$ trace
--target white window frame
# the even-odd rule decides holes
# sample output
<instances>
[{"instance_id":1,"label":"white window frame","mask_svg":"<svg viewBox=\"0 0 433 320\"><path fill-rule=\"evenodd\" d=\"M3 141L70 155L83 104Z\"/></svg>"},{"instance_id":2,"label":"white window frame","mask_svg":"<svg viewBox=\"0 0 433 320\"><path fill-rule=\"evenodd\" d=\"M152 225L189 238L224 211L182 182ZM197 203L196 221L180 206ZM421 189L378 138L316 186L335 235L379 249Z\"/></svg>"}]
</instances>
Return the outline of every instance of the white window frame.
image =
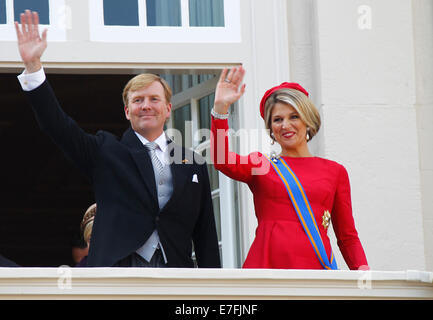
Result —
<instances>
[{"instance_id":1,"label":"white window frame","mask_svg":"<svg viewBox=\"0 0 433 320\"><path fill-rule=\"evenodd\" d=\"M48 29L47 37L49 41L60 42L67 40L66 33L67 29L70 28L70 17L71 11L70 7L65 4L65 0L49 0L49 15L50 23L49 25L41 24L39 28L41 33L44 29ZM13 0L6 0L6 24L0 25L0 41L17 41L16 33L14 25L14 13Z\"/></svg>"},{"instance_id":2,"label":"white window frame","mask_svg":"<svg viewBox=\"0 0 433 320\"><path fill-rule=\"evenodd\" d=\"M145 43L149 42L160 43L234 43L241 42L240 13L240 0L224 0L224 13L225 27L189 27L189 0L181 0L181 16L182 26L147 26L146 15L146 5L145 0L138 0L139 20L139 26L108 26L104 25L103 5L103 0L94 0L89 2L89 14L90 40L96 42L108 42Z\"/></svg>"}]
</instances>

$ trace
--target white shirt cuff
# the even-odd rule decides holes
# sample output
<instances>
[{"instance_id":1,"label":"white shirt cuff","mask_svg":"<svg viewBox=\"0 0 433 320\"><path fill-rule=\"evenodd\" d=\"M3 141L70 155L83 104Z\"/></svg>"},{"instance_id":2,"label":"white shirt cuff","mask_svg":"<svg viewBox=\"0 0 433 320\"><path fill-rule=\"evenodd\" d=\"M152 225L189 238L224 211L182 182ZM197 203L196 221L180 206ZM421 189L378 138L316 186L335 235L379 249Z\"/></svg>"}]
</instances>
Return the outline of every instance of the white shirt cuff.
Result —
<instances>
[{"instance_id":1,"label":"white shirt cuff","mask_svg":"<svg viewBox=\"0 0 433 320\"><path fill-rule=\"evenodd\" d=\"M38 87L45 81L46 77L43 67L38 71L33 73L26 73L26 69L19 75L17 77L20 83L23 90L26 91L30 91L35 89Z\"/></svg>"}]
</instances>

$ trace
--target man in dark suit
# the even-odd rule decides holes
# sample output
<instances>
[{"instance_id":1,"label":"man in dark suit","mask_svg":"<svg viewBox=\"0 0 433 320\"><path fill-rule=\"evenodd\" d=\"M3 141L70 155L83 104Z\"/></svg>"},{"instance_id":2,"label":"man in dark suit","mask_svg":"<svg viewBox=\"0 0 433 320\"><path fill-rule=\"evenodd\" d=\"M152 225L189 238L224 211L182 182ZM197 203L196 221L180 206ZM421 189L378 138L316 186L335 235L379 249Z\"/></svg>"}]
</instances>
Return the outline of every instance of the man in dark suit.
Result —
<instances>
[{"instance_id":1,"label":"man in dark suit","mask_svg":"<svg viewBox=\"0 0 433 320\"><path fill-rule=\"evenodd\" d=\"M27 11L21 16L21 27L15 22L20 53L26 69L18 78L27 95L41 129L48 134L62 151L91 181L95 195L98 211L95 217L87 262L89 266L178 267L194 267L191 256L193 242L198 267L220 267L220 258L207 169L203 159L191 151L176 145L166 137L163 131L164 124L171 114L171 91L167 83L158 76L150 74L139 75L130 80L124 91L125 115L132 125L120 139L105 131L100 131L95 135L87 134L67 115L63 112L45 76L40 59L47 46L46 29L40 37L38 29L39 22L38 13Z\"/></svg>"}]
</instances>

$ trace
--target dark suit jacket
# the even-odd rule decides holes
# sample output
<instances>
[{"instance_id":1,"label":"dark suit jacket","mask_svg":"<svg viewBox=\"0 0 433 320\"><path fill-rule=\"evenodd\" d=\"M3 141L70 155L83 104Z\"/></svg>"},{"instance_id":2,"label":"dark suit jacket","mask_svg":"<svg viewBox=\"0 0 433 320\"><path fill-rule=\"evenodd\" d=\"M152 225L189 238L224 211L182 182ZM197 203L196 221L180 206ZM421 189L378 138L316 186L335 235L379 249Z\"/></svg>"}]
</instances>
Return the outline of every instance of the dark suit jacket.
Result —
<instances>
[{"instance_id":1,"label":"dark suit jacket","mask_svg":"<svg viewBox=\"0 0 433 320\"><path fill-rule=\"evenodd\" d=\"M171 198L163 209L159 209L152 163L146 149L130 127L120 140L109 132L98 131L96 135L87 134L67 115L62 110L49 83L45 81L42 85L27 94L41 129L51 137L56 144L75 165L88 177L92 184L97 205L97 212L94 223L88 259L88 266L111 266L121 259L131 254L141 247L156 228L167 257L169 267L194 267L191 255L193 241L198 267L220 267L220 261L218 243L211 197L207 167L202 158L191 151L169 143L170 155L178 158L171 166L173 178L173 193ZM198 183L191 181L196 174Z\"/></svg>"}]
</instances>

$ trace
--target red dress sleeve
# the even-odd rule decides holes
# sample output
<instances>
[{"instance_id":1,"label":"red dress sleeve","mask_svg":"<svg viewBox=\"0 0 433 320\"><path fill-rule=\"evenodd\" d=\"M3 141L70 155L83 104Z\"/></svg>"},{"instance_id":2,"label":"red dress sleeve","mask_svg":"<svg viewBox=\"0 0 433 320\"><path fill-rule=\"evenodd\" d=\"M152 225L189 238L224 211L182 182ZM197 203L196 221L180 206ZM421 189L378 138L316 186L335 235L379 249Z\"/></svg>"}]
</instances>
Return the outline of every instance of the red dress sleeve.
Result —
<instances>
[{"instance_id":1,"label":"red dress sleeve","mask_svg":"<svg viewBox=\"0 0 433 320\"><path fill-rule=\"evenodd\" d=\"M338 246L347 264L351 270L368 269L368 263L356 229L352 213L351 196L350 184L348 174L345 168L341 165L340 169L331 217L333 228L336 235Z\"/></svg>"},{"instance_id":2,"label":"red dress sleeve","mask_svg":"<svg viewBox=\"0 0 433 320\"><path fill-rule=\"evenodd\" d=\"M264 173L264 170L268 169L269 165L266 166L266 162L263 155L261 153L257 152L252 153L247 156L241 156L235 153L229 151L228 136L227 137L228 127L228 121L226 120L216 119L212 116L211 127L211 159L215 168L234 180L250 183L254 175L259 175Z\"/></svg>"}]
</instances>

